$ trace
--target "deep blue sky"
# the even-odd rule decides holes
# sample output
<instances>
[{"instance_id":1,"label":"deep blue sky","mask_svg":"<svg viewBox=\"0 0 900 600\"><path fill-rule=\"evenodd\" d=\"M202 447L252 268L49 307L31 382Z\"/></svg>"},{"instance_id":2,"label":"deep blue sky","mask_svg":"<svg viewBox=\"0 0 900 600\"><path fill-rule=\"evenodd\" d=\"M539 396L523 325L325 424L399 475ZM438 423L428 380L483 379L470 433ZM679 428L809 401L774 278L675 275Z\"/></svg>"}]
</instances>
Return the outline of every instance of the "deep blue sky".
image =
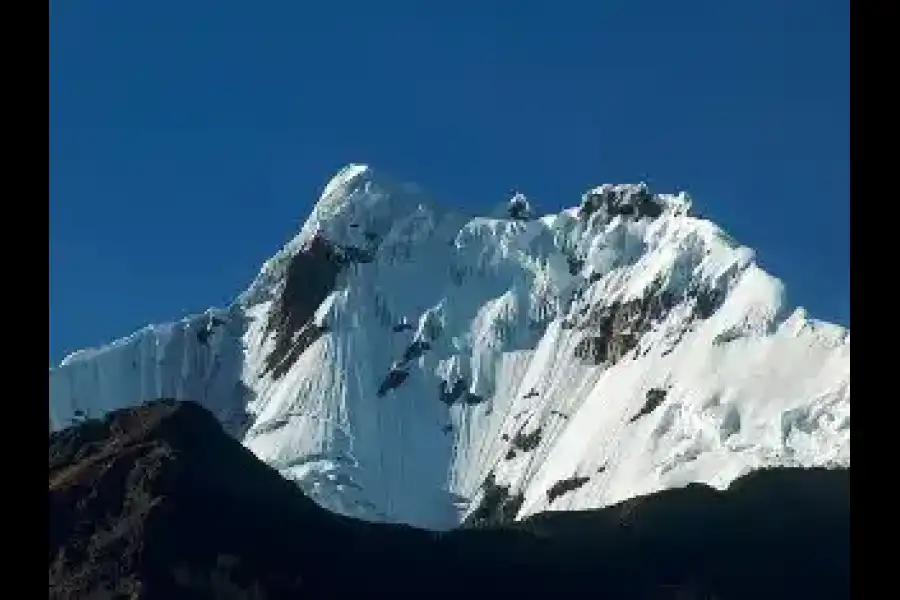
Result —
<instances>
[{"instance_id":1,"label":"deep blue sky","mask_svg":"<svg viewBox=\"0 0 900 600\"><path fill-rule=\"evenodd\" d=\"M516 186L548 210L575 204L582 190L598 183L646 180L658 191L689 190L704 212L757 251L763 267L787 282L792 299L824 318L849 323L849 4L846 0L642 1L468 2L330 2L212 0L129 2L84 0L50 4L50 360L80 347L103 343L151 322L165 321L228 302L299 226L326 179L345 162L367 162L401 178L417 180L446 202L491 207Z\"/></svg>"}]
</instances>

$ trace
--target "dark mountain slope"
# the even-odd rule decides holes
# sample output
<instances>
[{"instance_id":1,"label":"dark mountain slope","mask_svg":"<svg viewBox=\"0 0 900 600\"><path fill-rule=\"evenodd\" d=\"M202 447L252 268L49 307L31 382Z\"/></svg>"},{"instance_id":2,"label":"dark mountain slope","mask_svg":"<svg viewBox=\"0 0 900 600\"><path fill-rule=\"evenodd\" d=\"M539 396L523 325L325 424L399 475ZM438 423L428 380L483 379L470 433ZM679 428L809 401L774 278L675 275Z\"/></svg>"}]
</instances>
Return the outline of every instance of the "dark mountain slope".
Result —
<instances>
[{"instance_id":1,"label":"dark mountain slope","mask_svg":"<svg viewBox=\"0 0 900 600\"><path fill-rule=\"evenodd\" d=\"M636 499L599 511L546 514L500 529L465 529L438 535L400 526L360 523L321 509L225 433L213 417L197 404L164 400L122 411L50 435L49 446L49 598L353 598L385 593L396 596L553 597L573 591L603 598L849 598L849 471L790 470L758 472L738 482L725 494L697 485Z\"/></svg>"}]
</instances>

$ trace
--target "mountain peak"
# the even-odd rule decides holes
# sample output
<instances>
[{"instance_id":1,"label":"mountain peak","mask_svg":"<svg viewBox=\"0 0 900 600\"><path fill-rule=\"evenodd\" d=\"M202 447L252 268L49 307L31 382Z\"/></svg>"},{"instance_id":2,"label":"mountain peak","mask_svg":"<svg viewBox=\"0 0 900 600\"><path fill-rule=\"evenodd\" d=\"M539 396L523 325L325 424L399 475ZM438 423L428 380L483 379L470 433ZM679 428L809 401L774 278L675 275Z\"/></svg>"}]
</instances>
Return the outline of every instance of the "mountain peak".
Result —
<instances>
[{"instance_id":1,"label":"mountain peak","mask_svg":"<svg viewBox=\"0 0 900 600\"><path fill-rule=\"evenodd\" d=\"M363 245L365 233L384 235L394 219L408 210L425 201L425 193L413 184L398 182L367 165L359 164L349 164L341 169L326 185L301 231L300 237L305 239L317 232L332 242L359 245Z\"/></svg>"},{"instance_id":2,"label":"mountain peak","mask_svg":"<svg viewBox=\"0 0 900 600\"><path fill-rule=\"evenodd\" d=\"M365 164L351 163L342 168L327 182L299 232L285 246L263 265L256 279L238 299L241 304L253 304L269 298L276 283L284 277L290 260L317 238L339 248L344 248L353 253L369 250L387 235L398 221L418 212L430 204L430 200L420 187L412 183L401 183Z\"/></svg>"},{"instance_id":3,"label":"mountain peak","mask_svg":"<svg viewBox=\"0 0 900 600\"><path fill-rule=\"evenodd\" d=\"M518 217L535 215L530 200L518 193L503 205L504 217L472 218L435 206L418 187L397 183L364 165L348 165L327 184L298 235L264 264L257 278L233 306L146 329L103 348L77 355L49 373L52 428L160 396L197 401L211 410L242 443L329 510L370 519L446 529L466 520L515 520L543 511L602 507L637 495L696 482L723 488L748 471L771 466L849 466L849 335L818 323L787 304L783 284L756 265L753 253L712 223L689 215L690 197L652 193L646 184L607 184L587 191L577 208L535 218L515 218L509 207L523 208Z\"/></svg>"},{"instance_id":4,"label":"mountain peak","mask_svg":"<svg viewBox=\"0 0 900 600\"><path fill-rule=\"evenodd\" d=\"M494 218L518 220L519 221L527 221L538 217L539 215L532 202L521 192L516 191L511 194L509 199L498 206L489 214Z\"/></svg>"},{"instance_id":5,"label":"mountain peak","mask_svg":"<svg viewBox=\"0 0 900 600\"><path fill-rule=\"evenodd\" d=\"M374 170L370 165L359 163L350 163L339 169L322 190L321 198L325 198L334 195L347 195L346 188L353 185L356 182L375 178Z\"/></svg>"},{"instance_id":6,"label":"mountain peak","mask_svg":"<svg viewBox=\"0 0 900 600\"><path fill-rule=\"evenodd\" d=\"M676 195L666 194L653 194L646 183L642 182L637 184L604 184L593 188L584 193L579 208L579 214L584 217L597 213L607 218L618 215L637 218L648 217L655 218L666 212L674 214L687 214L691 205L690 197L684 193Z\"/></svg>"}]
</instances>

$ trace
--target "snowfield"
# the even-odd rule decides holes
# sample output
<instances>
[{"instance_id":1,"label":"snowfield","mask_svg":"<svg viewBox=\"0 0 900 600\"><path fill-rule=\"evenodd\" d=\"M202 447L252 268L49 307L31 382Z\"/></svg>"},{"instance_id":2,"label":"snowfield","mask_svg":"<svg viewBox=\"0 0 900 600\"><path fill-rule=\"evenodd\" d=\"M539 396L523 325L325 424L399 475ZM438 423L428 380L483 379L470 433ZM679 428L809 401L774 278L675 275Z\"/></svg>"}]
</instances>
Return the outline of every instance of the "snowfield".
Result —
<instances>
[{"instance_id":1,"label":"snowfield","mask_svg":"<svg viewBox=\"0 0 900 600\"><path fill-rule=\"evenodd\" d=\"M325 508L370 520L400 522L442 531L462 523L518 519L541 511L598 508L632 497L697 481L723 488L748 471L769 466L850 466L850 330L812 319L786 302L784 286L755 265L753 251L736 243L715 224L692 216L688 195L653 194L643 185L607 185L587 191L576 208L541 217L521 194L483 218L435 205L417 186L397 183L363 165L350 165L333 177L298 235L262 267L258 276L231 306L143 330L105 347L77 352L50 371L50 429L161 397L196 400L212 410L231 433Z\"/></svg>"}]
</instances>

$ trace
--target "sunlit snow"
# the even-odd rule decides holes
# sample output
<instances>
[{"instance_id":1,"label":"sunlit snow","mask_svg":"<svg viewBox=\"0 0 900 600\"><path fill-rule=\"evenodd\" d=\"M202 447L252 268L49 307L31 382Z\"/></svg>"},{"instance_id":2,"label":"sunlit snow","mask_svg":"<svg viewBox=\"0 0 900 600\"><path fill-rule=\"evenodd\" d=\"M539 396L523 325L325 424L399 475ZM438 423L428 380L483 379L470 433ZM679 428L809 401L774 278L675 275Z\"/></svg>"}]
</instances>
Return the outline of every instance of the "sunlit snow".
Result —
<instances>
[{"instance_id":1,"label":"sunlit snow","mask_svg":"<svg viewBox=\"0 0 900 600\"><path fill-rule=\"evenodd\" d=\"M258 277L231 307L148 328L102 348L77 352L50 371L50 419L52 428L159 397L197 400L211 409L255 454L293 480L324 507L361 517L443 529L456 525L477 505L487 475L523 498L518 518L541 511L601 507L630 497L696 481L723 487L747 471L766 466L850 465L850 331L815 320L786 303L783 285L756 266L752 250L738 245L713 223L690 216L687 195L653 195L659 216L638 219L601 208L588 215L575 208L535 218L523 195L509 202L528 209L521 218L472 216L437 206L418 187L391 182L363 165L350 165L329 183L298 236L264 265ZM373 262L349 265L315 315L328 329L278 378L263 367L274 341L265 327L293 256L316 234L343 246L375 249ZM589 336L592 310L649 297L654 293L672 300L638 331L620 327L623 355L586 362L575 350ZM609 192L638 206L644 186L602 186L589 191L581 201ZM465 382L465 402L441 402L441 383ZM379 396L376 392L390 370L402 367L410 375L397 387ZM547 492L557 481L586 477L585 483L550 500ZM511 452L513 438L530 435L535 447ZM641 411L651 396L662 400L644 415Z\"/></svg>"}]
</instances>

